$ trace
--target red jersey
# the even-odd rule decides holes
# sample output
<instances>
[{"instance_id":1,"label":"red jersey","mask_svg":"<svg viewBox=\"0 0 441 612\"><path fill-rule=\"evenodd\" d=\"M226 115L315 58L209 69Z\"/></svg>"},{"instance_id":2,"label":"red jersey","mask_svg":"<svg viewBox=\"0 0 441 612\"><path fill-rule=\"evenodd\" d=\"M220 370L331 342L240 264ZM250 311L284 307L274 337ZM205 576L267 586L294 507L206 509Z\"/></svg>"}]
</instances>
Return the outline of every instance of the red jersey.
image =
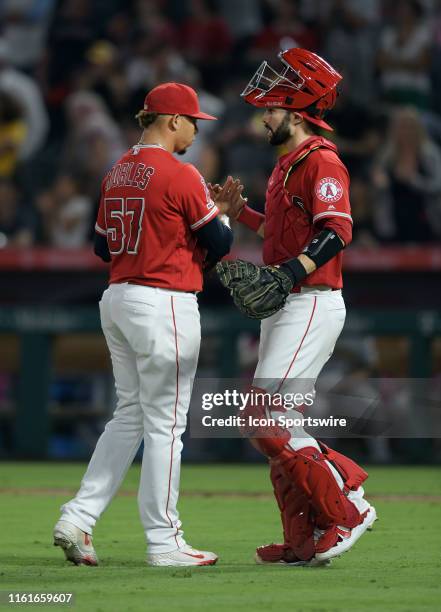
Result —
<instances>
[{"instance_id":1,"label":"red jersey","mask_svg":"<svg viewBox=\"0 0 441 612\"><path fill-rule=\"evenodd\" d=\"M265 231L263 255L265 264L279 264L298 256L304 248L323 227L331 228L348 244L352 237L352 222L349 198L349 177L346 168L339 158L336 146L331 142L321 137L313 136L305 141L294 151L280 158L269 180L265 208ZM343 253L339 252L335 257L306 277L301 284L305 286L324 285L337 289L342 287L342 261Z\"/></svg>"},{"instance_id":2,"label":"red jersey","mask_svg":"<svg viewBox=\"0 0 441 612\"><path fill-rule=\"evenodd\" d=\"M136 145L129 150L114 166L102 182L100 205L95 230L106 237L111 256L110 283L128 282L182 291L197 291L202 289L202 266L206 252L198 245L195 232L215 217L219 212L211 198L203 178L193 165L180 162L170 153L157 145Z\"/></svg>"}]
</instances>

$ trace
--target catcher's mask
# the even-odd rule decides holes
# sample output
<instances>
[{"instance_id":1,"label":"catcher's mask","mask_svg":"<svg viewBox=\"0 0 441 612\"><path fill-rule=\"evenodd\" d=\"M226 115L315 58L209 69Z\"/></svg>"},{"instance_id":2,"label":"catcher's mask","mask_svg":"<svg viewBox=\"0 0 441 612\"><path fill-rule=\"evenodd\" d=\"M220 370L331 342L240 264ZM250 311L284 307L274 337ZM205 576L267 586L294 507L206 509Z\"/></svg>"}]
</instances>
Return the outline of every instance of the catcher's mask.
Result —
<instances>
[{"instance_id":1,"label":"catcher's mask","mask_svg":"<svg viewBox=\"0 0 441 612\"><path fill-rule=\"evenodd\" d=\"M298 111L306 120L330 131L333 129L323 118L328 110L334 106L337 98L337 84L342 80L342 76L329 64L315 53L301 48L292 48L277 54L283 65L282 69L278 72L265 61L260 65L241 95L249 103L257 107L275 107Z\"/></svg>"}]
</instances>

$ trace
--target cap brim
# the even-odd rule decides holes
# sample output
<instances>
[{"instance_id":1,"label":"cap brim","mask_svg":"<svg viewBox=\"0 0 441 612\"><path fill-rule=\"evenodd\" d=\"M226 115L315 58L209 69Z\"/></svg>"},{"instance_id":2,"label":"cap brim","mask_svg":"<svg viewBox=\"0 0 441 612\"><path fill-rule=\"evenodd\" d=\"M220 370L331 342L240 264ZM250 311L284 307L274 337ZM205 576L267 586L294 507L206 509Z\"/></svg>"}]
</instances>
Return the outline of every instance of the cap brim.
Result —
<instances>
[{"instance_id":1,"label":"cap brim","mask_svg":"<svg viewBox=\"0 0 441 612\"><path fill-rule=\"evenodd\" d=\"M201 112L197 113L186 115L196 119L207 120L217 120L217 117L212 116L208 114Z\"/></svg>"}]
</instances>

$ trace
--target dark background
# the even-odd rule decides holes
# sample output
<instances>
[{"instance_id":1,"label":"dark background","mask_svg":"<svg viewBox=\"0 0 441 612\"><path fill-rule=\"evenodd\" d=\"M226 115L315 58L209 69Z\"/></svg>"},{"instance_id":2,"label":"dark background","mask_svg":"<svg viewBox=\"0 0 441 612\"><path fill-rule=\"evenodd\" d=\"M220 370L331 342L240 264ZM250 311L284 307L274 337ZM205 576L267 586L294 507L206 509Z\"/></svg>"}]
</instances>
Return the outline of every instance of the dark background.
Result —
<instances>
[{"instance_id":1,"label":"dark background","mask_svg":"<svg viewBox=\"0 0 441 612\"><path fill-rule=\"evenodd\" d=\"M113 383L105 344L99 329L97 302L106 284L107 268L93 256L91 246L101 179L121 153L140 138L134 115L141 108L145 93L158 83L175 79L197 88L203 110L220 118L218 122L206 122L184 159L196 165L208 181L223 181L228 174L242 178L251 205L262 211L266 181L280 151L267 146L258 110L245 104L239 94L263 59L278 69L277 51L298 45L320 53L345 76L337 104L328 119L335 129L332 135L350 172L354 238L345 255L345 298L348 309L347 326L323 375L360 380L375 377L428 377L436 392L441 370L440 320L441 216L441 3L377 0L141 0L137 1L101 0L4 0L0 6L0 457L87 458L114 406ZM211 275L200 299L204 335L199 376L252 376L257 357L258 328L247 320L238 321L228 296ZM357 441L332 440L332 444L374 462L438 462L441 458L439 440L387 440L374 438ZM240 441L187 440L184 451L188 460L257 460L252 449ZM245 228L235 226L235 255L259 262L260 240Z\"/></svg>"}]
</instances>

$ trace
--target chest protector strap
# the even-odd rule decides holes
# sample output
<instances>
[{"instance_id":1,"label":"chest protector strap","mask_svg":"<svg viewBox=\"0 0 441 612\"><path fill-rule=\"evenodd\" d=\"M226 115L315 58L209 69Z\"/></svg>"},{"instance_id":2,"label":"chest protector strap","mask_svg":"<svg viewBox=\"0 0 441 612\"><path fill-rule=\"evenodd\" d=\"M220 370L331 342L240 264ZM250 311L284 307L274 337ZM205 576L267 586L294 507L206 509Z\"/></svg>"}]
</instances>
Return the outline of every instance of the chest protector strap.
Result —
<instances>
[{"instance_id":1,"label":"chest protector strap","mask_svg":"<svg viewBox=\"0 0 441 612\"><path fill-rule=\"evenodd\" d=\"M319 149L324 148L329 148L322 145L317 145L312 147L306 151L298 158L291 164L285 177L283 183L285 189L287 182L291 175L298 166L303 161L313 152Z\"/></svg>"}]
</instances>

